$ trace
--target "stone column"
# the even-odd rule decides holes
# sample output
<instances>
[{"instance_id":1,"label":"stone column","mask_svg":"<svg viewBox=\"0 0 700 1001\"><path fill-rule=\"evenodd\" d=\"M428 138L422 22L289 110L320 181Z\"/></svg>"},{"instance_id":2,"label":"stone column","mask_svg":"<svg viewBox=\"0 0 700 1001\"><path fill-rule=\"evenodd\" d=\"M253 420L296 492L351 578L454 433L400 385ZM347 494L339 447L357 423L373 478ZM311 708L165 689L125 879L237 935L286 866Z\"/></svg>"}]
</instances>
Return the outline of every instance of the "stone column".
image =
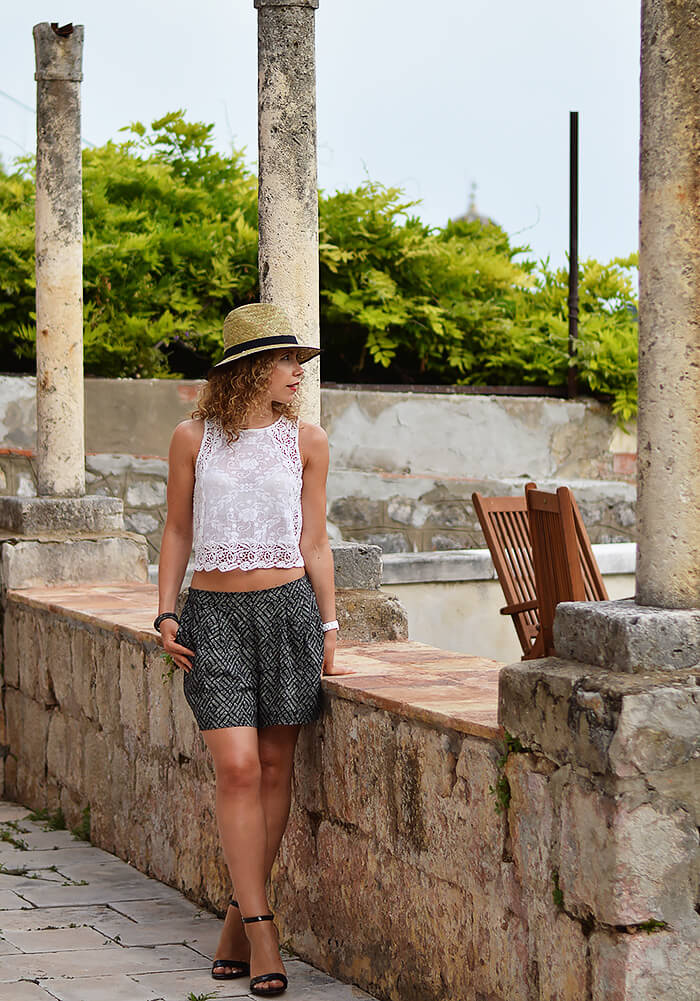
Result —
<instances>
[{"instance_id":1,"label":"stone column","mask_svg":"<svg viewBox=\"0 0 700 1001\"><path fill-rule=\"evenodd\" d=\"M700 296L700 72L700 0L642 0L640 207L639 441L637 522L638 526L637 603L676 609L700 608Z\"/></svg>"},{"instance_id":2,"label":"stone column","mask_svg":"<svg viewBox=\"0 0 700 1001\"><path fill-rule=\"evenodd\" d=\"M314 20L318 0L253 0L258 13L258 43L259 227L259 263L261 300L279 305L288 312L301 343L319 345L318 216ZM320 368L318 359L305 364L305 378L302 399L302 417L317 424L320 419Z\"/></svg>"},{"instance_id":3,"label":"stone column","mask_svg":"<svg viewBox=\"0 0 700 1001\"><path fill-rule=\"evenodd\" d=\"M37 445L38 487L40 495L77 497L85 494L84 449L82 299L82 193L80 87L82 75L83 26L69 26L58 31L46 22L33 27L36 57L37 103L36 231L37 396Z\"/></svg>"}]
</instances>

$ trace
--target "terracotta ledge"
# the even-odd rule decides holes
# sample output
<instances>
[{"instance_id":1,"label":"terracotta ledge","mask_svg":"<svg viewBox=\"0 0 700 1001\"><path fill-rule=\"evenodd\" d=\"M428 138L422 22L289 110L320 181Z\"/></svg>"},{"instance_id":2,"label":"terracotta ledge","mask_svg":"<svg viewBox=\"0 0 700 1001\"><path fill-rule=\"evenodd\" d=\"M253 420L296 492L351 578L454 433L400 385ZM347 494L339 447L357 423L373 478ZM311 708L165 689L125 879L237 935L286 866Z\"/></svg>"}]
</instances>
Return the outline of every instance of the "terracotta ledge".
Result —
<instances>
[{"instance_id":1,"label":"terracotta ledge","mask_svg":"<svg viewBox=\"0 0 700 1001\"><path fill-rule=\"evenodd\" d=\"M323 677L325 692L347 700L371 706L442 728L448 728L486 739L495 739L503 736L497 720L498 678L502 665L494 660L447 651L412 641L393 641L338 648L336 665L354 670L352 674ZM157 588L149 583L106 583L80 587L35 587L7 592L7 600L56 613L117 632L130 639L151 645L159 643L159 636L151 626L157 607Z\"/></svg>"}]
</instances>

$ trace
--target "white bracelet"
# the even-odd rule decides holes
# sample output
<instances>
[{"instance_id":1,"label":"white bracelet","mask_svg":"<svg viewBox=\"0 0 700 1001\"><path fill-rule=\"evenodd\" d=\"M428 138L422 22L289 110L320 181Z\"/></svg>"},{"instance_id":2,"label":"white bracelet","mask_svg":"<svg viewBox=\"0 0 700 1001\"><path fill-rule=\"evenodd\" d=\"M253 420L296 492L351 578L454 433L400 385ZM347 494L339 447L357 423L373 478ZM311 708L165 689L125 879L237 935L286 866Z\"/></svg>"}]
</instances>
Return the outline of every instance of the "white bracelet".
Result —
<instances>
[{"instance_id":1,"label":"white bracelet","mask_svg":"<svg viewBox=\"0 0 700 1001\"><path fill-rule=\"evenodd\" d=\"M324 633L331 630L339 630L339 624L337 620L333 620L328 622L322 623L322 629Z\"/></svg>"}]
</instances>

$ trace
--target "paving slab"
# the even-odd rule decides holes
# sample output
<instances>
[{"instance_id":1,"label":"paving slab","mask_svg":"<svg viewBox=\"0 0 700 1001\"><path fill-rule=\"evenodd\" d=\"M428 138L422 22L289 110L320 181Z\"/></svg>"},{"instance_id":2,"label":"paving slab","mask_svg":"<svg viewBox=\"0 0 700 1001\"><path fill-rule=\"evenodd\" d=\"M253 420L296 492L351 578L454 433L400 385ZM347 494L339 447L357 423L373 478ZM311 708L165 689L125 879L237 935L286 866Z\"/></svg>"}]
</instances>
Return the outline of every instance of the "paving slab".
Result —
<instances>
[{"instance_id":1,"label":"paving slab","mask_svg":"<svg viewBox=\"0 0 700 1001\"><path fill-rule=\"evenodd\" d=\"M109 907L97 905L87 906L38 908L25 904L25 910L6 910L0 913L0 926L4 931L11 929L21 931L62 928L63 927L94 926L99 919L104 916L104 912L113 913Z\"/></svg>"},{"instance_id":2,"label":"paving slab","mask_svg":"<svg viewBox=\"0 0 700 1001\"><path fill-rule=\"evenodd\" d=\"M12 910L22 908L30 908L32 905L13 891L4 889L0 889L0 911L7 910ZM0 920L0 927L3 925Z\"/></svg>"},{"instance_id":3,"label":"paving slab","mask_svg":"<svg viewBox=\"0 0 700 1001\"><path fill-rule=\"evenodd\" d=\"M27 979L41 980L56 977L86 977L117 973L173 972L180 970L193 970L209 968L209 962L199 954L185 946L179 945L150 948L131 947L123 948L112 944L98 949L81 950L0 957L0 981Z\"/></svg>"},{"instance_id":4,"label":"paving slab","mask_svg":"<svg viewBox=\"0 0 700 1001\"><path fill-rule=\"evenodd\" d=\"M186 944L205 956L213 957L221 932L222 922L213 917L198 919L189 918L145 923L135 922L118 914L106 915L92 924L93 928L124 946L143 946L177 944Z\"/></svg>"},{"instance_id":5,"label":"paving slab","mask_svg":"<svg viewBox=\"0 0 700 1001\"><path fill-rule=\"evenodd\" d=\"M0 939L0 956L11 955L21 951L13 944L7 939L3 938L4 939Z\"/></svg>"},{"instance_id":6,"label":"paving slab","mask_svg":"<svg viewBox=\"0 0 700 1001\"><path fill-rule=\"evenodd\" d=\"M20 820L26 817L29 811L24 806L6 801L0 801L0 823L11 821Z\"/></svg>"},{"instance_id":7,"label":"paving slab","mask_svg":"<svg viewBox=\"0 0 700 1001\"><path fill-rule=\"evenodd\" d=\"M41 981L41 985L51 992L51 996L61 1001L155 1001L159 996L153 993L150 987L138 984L135 980L123 974L116 974L97 977L82 977L71 980L50 979ZM181 995L181 1001L185 999L187 995Z\"/></svg>"},{"instance_id":8,"label":"paving slab","mask_svg":"<svg viewBox=\"0 0 700 1001\"><path fill-rule=\"evenodd\" d=\"M32 849L30 853L5 845L0 848L0 864L8 867L25 866L31 854L31 867L35 870L45 869L55 865L60 870L62 865L72 865L88 863L99 863L103 865L108 865L111 859L114 864L128 865L118 858L84 842L78 842L75 848L42 849L44 850ZM135 871L133 867L129 867L129 871Z\"/></svg>"},{"instance_id":9,"label":"paving slab","mask_svg":"<svg viewBox=\"0 0 700 1001\"><path fill-rule=\"evenodd\" d=\"M245 998L254 997L249 992L249 978L245 977L229 981L216 981L211 978L209 970L180 973L137 974L132 978L141 986L153 990L153 996L164 1001L185 1001L189 993L198 994L212 994L216 998ZM286 999L286 993L280 996Z\"/></svg>"},{"instance_id":10,"label":"paving slab","mask_svg":"<svg viewBox=\"0 0 700 1001\"><path fill-rule=\"evenodd\" d=\"M109 947L119 948L116 944L111 943L103 935L92 928L80 927L28 931L4 930L5 939L14 945L23 953L39 953L65 951L71 951L83 949Z\"/></svg>"},{"instance_id":11,"label":"paving slab","mask_svg":"<svg viewBox=\"0 0 700 1001\"><path fill-rule=\"evenodd\" d=\"M0 983L0 1001L55 1001L55 995L47 993L41 986L29 981L19 981L12 983Z\"/></svg>"},{"instance_id":12,"label":"paving slab","mask_svg":"<svg viewBox=\"0 0 700 1001\"><path fill-rule=\"evenodd\" d=\"M115 900L110 902L111 909L137 922L148 923L156 921L187 919L187 918L196 919L201 916L212 917L210 913L178 894L177 899L148 899L124 901Z\"/></svg>"},{"instance_id":13,"label":"paving slab","mask_svg":"<svg viewBox=\"0 0 700 1001\"><path fill-rule=\"evenodd\" d=\"M145 899L160 897L166 899L177 892L153 880L142 880L115 882L101 879L88 882L87 885L68 885L43 883L27 880L28 886L21 885L21 896L36 906L62 906L80 904L95 904L110 901Z\"/></svg>"}]
</instances>

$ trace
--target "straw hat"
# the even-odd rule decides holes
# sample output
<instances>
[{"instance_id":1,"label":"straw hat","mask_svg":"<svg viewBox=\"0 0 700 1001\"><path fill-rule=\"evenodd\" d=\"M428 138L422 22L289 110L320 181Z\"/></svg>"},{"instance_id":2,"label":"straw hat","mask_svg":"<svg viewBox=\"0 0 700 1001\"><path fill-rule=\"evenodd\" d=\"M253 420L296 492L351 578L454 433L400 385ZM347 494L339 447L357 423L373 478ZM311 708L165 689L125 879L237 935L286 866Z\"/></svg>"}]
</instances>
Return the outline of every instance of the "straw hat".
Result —
<instances>
[{"instance_id":1,"label":"straw hat","mask_svg":"<svg viewBox=\"0 0 700 1001\"><path fill-rule=\"evenodd\" d=\"M320 354L321 348L300 345L285 312L279 307L271 303L251 303L235 308L225 317L223 329L224 354L222 360L213 366L213 370L247 356L264 351L284 347L293 347L297 352L298 362L303 363Z\"/></svg>"}]
</instances>

